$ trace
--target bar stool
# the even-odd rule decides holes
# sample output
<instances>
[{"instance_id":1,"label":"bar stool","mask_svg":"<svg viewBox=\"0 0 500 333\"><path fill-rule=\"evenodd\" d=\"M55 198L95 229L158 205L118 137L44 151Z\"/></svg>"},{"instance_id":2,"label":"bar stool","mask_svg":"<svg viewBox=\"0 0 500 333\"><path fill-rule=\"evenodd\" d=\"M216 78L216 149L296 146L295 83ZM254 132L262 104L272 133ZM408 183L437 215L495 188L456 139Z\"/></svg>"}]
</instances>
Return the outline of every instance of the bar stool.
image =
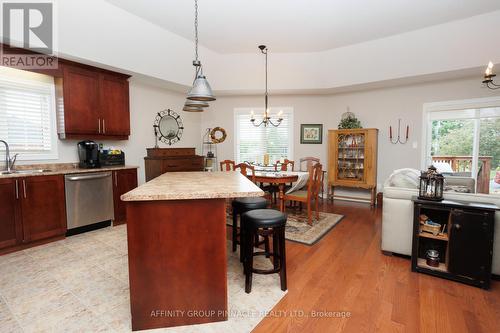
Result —
<instances>
[{"instance_id":1,"label":"bar stool","mask_svg":"<svg viewBox=\"0 0 500 333\"><path fill-rule=\"evenodd\" d=\"M243 257L245 280L245 292L250 294L252 283L252 274L267 274L280 273L280 278L281 290L287 290L286 273L285 236L286 215L277 210L269 209L255 209L242 214L241 218L243 227L241 231L241 250L244 252ZM259 255L265 255L266 257L273 256L273 269L265 270L253 268L253 257ZM273 253L266 249L263 251L254 252L255 240L256 236L273 237Z\"/></svg>"},{"instance_id":2,"label":"bar stool","mask_svg":"<svg viewBox=\"0 0 500 333\"><path fill-rule=\"evenodd\" d=\"M267 207L267 200L262 197L246 197L242 198L237 198L232 201L232 213L233 217L232 232L232 251L235 252L238 243L241 248L241 238L240 234L243 226L243 221L240 216L240 233L238 233L237 226L238 228L237 222L238 216L246 212L256 209L263 209ZM269 241L265 239L264 242L266 249L269 250ZM243 259L243 255L240 247L240 261L244 260ZM238 240L238 236L240 236L240 241Z\"/></svg>"}]
</instances>

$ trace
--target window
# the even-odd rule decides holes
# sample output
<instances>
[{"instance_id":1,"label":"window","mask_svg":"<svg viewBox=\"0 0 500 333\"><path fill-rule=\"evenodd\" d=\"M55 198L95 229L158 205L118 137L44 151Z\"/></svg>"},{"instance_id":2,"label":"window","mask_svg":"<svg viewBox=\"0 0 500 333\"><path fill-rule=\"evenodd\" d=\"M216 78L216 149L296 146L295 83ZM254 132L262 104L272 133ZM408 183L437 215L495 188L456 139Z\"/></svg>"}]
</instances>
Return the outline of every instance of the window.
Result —
<instances>
[{"instance_id":1,"label":"window","mask_svg":"<svg viewBox=\"0 0 500 333\"><path fill-rule=\"evenodd\" d=\"M56 159L57 155L55 123L55 101L54 82L52 77L40 74L3 67L0 67L0 138L8 143L12 154L19 153L18 160L33 160ZM6 149L1 145L0 149L2 152Z\"/></svg>"},{"instance_id":2,"label":"window","mask_svg":"<svg viewBox=\"0 0 500 333\"><path fill-rule=\"evenodd\" d=\"M462 105L456 105L450 109L445 105L437 103L424 113L427 134L425 158L426 164L434 163L451 175L474 178L476 182L476 192L487 194L500 194L500 101L486 103L479 100L473 109L469 103Z\"/></svg>"},{"instance_id":3,"label":"window","mask_svg":"<svg viewBox=\"0 0 500 333\"><path fill-rule=\"evenodd\" d=\"M271 108L269 113L273 116L272 120L277 118L273 117L281 110L283 111L283 120L278 127L271 126L265 127L262 125L259 127L255 127L250 120L250 116L252 109L255 113L256 122L259 122L264 112L264 108L239 108L235 109L235 131L236 135L235 146L235 158L237 163L246 162L244 161L262 163L264 154L270 154L270 162L273 163L281 158L293 159L293 108Z\"/></svg>"}]
</instances>

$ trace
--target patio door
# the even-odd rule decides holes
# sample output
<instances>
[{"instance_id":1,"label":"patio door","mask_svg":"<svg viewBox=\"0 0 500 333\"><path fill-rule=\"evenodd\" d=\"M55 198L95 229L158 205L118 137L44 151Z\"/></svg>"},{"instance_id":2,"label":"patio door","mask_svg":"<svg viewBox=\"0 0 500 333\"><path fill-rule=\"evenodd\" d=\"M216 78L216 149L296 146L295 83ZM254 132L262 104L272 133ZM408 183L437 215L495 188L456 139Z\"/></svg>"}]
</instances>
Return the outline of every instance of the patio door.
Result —
<instances>
[{"instance_id":1,"label":"patio door","mask_svg":"<svg viewBox=\"0 0 500 333\"><path fill-rule=\"evenodd\" d=\"M500 106L496 107L486 107L445 110L431 110L423 114L426 122L426 131L427 137L425 157L426 165L434 164L442 172L449 175L475 178L476 193L495 194L500 194Z\"/></svg>"}]
</instances>

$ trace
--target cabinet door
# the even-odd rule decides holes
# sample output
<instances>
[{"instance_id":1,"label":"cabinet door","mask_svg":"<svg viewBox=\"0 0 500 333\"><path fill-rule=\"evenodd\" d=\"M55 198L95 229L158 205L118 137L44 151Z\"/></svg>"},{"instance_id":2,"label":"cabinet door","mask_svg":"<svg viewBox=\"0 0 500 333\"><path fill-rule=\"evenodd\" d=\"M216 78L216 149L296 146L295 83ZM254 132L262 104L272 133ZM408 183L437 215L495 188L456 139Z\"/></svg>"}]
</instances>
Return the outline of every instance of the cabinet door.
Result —
<instances>
[{"instance_id":1,"label":"cabinet door","mask_svg":"<svg viewBox=\"0 0 500 333\"><path fill-rule=\"evenodd\" d=\"M449 271L455 274L475 279L482 280L486 279L491 269L491 256L493 237L493 215L487 213L454 209L451 213L451 222L449 246L449 260L448 267Z\"/></svg>"},{"instance_id":2,"label":"cabinet door","mask_svg":"<svg viewBox=\"0 0 500 333\"><path fill-rule=\"evenodd\" d=\"M19 194L19 180L15 179L0 179L0 249L9 247L17 244L22 241L22 229L20 217Z\"/></svg>"},{"instance_id":3,"label":"cabinet door","mask_svg":"<svg viewBox=\"0 0 500 333\"><path fill-rule=\"evenodd\" d=\"M100 104L102 112L101 113L103 121L102 128L102 133L106 135L130 135L129 95L129 84L127 79L111 75L103 74L102 73L100 83Z\"/></svg>"},{"instance_id":4,"label":"cabinet door","mask_svg":"<svg viewBox=\"0 0 500 333\"><path fill-rule=\"evenodd\" d=\"M120 200L120 196L125 193L137 187L138 183L137 178L137 169L128 169L126 170L119 170L113 172L113 178L114 184L113 188L114 204L114 217L115 215L114 225L121 224L126 222L126 203Z\"/></svg>"},{"instance_id":5,"label":"cabinet door","mask_svg":"<svg viewBox=\"0 0 500 333\"><path fill-rule=\"evenodd\" d=\"M20 192L22 192L22 201L21 199L24 242L33 241L51 237L65 235L67 226L66 221L65 196L64 187L64 180L63 176L58 175L54 176L45 176L27 177L22 179L22 184L20 184Z\"/></svg>"},{"instance_id":6,"label":"cabinet door","mask_svg":"<svg viewBox=\"0 0 500 333\"><path fill-rule=\"evenodd\" d=\"M88 70L82 68L65 65L64 70L63 83L64 99L64 120L65 132L69 134L99 134L101 125L99 102L99 73L94 71Z\"/></svg>"}]
</instances>

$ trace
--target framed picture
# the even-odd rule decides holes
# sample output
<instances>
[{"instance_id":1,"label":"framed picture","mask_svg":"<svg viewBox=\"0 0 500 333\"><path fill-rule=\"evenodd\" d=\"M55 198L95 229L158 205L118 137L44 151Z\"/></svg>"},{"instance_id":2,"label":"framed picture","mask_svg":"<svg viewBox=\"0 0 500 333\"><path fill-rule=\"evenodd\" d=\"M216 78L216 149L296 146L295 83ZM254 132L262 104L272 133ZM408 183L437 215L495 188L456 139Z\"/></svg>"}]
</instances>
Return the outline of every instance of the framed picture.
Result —
<instances>
[{"instance_id":1,"label":"framed picture","mask_svg":"<svg viewBox=\"0 0 500 333\"><path fill-rule=\"evenodd\" d=\"M301 124L301 134L300 143L303 144L322 144L322 139L323 125L321 124Z\"/></svg>"}]
</instances>

